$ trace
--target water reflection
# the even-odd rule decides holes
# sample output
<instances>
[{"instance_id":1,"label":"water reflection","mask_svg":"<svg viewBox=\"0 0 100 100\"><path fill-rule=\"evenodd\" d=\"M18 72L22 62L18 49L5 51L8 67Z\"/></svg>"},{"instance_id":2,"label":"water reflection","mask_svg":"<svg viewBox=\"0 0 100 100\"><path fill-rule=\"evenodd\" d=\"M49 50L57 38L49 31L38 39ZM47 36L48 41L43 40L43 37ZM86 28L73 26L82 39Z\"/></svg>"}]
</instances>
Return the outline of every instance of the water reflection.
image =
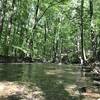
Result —
<instances>
[{"instance_id":1,"label":"water reflection","mask_svg":"<svg viewBox=\"0 0 100 100\"><path fill-rule=\"evenodd\" d=\"M75 98L73 99L72 95L71 97L69 93L69 92L65 90L65 85L68 84L66 85L70 84L70 85L75 83L75 73L73 76L73 73L69 73L69 71L72 71L72 69L67 72L66 67L66 66L49 65L43 64L45 65L41 64L3 64L1 65L0 66L0 81L13 81L30 82L35 83L37 87L38 87L43 91L45 99L47 100L78 100L77 97L73 97ZM59 77L59 73L60 75L62 77ZM51 71L51 75L50 73ZM47 74L48 73L50 74ZM52 74L53 73L55 74Z\"/></svg>"},{"instance_id":2,"label":"water reflection","mask_svg":"<svg viewBox=\"0 0 100 100\"><path fill-rule=\"evenodd\" d=\"M15 65L11 64L1 64L0 67L0 81L16 81L17 79L17 81L21 80L21 78L23 74L23 65L19 65L13 64Z\"/></svg>"}]
</instances>

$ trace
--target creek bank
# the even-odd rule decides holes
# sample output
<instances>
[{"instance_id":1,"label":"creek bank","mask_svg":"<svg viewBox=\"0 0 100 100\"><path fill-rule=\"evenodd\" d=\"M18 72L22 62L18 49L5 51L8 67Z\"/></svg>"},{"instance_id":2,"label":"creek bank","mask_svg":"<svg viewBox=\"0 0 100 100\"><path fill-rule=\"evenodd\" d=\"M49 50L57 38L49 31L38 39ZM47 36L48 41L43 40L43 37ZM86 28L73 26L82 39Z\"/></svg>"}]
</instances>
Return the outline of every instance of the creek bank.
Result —
<instances>
[{"instance_id":1,"label":"creek bank","mask_svg":"<svg viewBox=\"0 0 100 100\"><path fill-rule=\"evenodd\" d=\"M44 100L43 95L42 97L43 93L38 87L34 86L31 88L30 89L27 85L23 84L19 84L14 82L10 82L6 81L7 82L0 82L0 100Z\"/></svg>"},{"instance_id":2,"label":"creek bank","mask_svg":"<svg viewBox=\"0 0 100 100\"><path fill-rule=\"evenodd\" d=\"M33 61L31 57L21 57L9 56L0 55L0 63L20 63L25 62L32 63Z\"/></svg>"}]
</instances>

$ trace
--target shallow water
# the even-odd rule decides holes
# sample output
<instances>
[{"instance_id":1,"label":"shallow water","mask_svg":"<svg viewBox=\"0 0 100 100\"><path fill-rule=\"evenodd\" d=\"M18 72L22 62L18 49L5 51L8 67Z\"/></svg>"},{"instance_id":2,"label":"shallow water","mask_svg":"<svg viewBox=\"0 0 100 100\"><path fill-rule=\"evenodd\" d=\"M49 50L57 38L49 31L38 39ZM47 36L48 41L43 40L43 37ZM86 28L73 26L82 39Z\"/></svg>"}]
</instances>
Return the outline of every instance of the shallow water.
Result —
<instances>
[{"instance_id":1,"label":"shallow water","mask_svg":"<svg viewBox=\"0 0 100 100\"><path fill-rule=\"evenodd\" d=\"M31 82L35 84L36 84L37 88L38 86L44 94L45 100L78 100L78 98L74 96L72 96L68 90L69 87L74 86L76 82L77 74L78 74L76 70L77 66L75 65L63 65L47 64L1 64L0 67L0 81L5 81L16 82L14 81L23 82Z\"/></svg>"}]
</instances>

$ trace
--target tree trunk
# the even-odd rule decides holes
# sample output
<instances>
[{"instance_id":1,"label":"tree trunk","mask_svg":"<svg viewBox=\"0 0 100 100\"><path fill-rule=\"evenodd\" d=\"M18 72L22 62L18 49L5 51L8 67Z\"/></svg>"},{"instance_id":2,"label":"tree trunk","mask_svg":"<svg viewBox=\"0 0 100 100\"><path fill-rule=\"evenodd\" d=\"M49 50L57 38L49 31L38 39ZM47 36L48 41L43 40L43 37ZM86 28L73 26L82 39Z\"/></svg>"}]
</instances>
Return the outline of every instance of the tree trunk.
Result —
<instances>
[{"instance_id":1,"label":"tree trunk","mask_svg":"<svg viewBox=\"0 0 100 100\"><path fill-rule=\"evenodd\" d=\"M35 29L37 24L38 18L36 17L38 17L39 5L40 0L37 0L37 3L35 13L34 18L35 16L34 21L33 31ZM33 33L34 35L34 32Z\"/></svg>"},{"instance_id":2,"label":"tree trunk","mask_svg":"<svg viewBox=\"0 0 100 100\"><path fill-rule=\"evenodd\" d=\"M92 50L93 54L92 55L95 60L96 60L96 56L97 42L97 37L95 33L96 33L94 27L95 29L93 21L93 0L89 0L90 10L90 25L91 39Z\"/></svg>"},{"instance_id":3,"label":"tree trunk","mask_svg":"<svg viewBox=\"0 0 100 100\"><path fill-rule=\"evenodd\" d=\"M44 28L44 32L45 30L44 35L44 50L43 50L44 62L46 59L46 44L47 36L47 32L46 28L47 28L45 23Z\"/></svg>"},{"instance_id":4,"label":"tree trunk","mask_svg":"<svg viewBox=\"0 0 100 100\"><path fill-rule=\"evenodd\" d=\"M15 0L13 0L12 3L11 10L12 8L12 14L10 15L7 29L9 29L6 31L8 32L4 34L6 34L5 37L5 41L4 41L6 49L5 47L4 51L6 56L8 56L10 47L10 40L9 40L12 27L13 18L14 14L14 10Z\"/></svg>"},{"instance_id":5,"label":"tree trunk","mask_svg":"<svg viewBox=\"0 0 100 100\"><path fill-rule=\"evenodd\" d=\"M2 1L2 5L1 10L2 15L0 17L0 39L1 41L2 31L3 33L3 28L5 16L6 10L7 0L3 0L5 1Z\"/></svg>"},{"instance_id":6,"label":"tree trunk","mask_svg":"<svg viewBox=\"0 0 100 100\"><path fill-rule=\"evenodd\" d=\"M80 25L81 29L80 27L81 31L81 52L82 60L82 64L85 64L84 53L84 24L83 20L84 22L83 18L84 14L83 16L84 12L84 0L81 0L81 27Z\"/></svg>"}]
</instances>

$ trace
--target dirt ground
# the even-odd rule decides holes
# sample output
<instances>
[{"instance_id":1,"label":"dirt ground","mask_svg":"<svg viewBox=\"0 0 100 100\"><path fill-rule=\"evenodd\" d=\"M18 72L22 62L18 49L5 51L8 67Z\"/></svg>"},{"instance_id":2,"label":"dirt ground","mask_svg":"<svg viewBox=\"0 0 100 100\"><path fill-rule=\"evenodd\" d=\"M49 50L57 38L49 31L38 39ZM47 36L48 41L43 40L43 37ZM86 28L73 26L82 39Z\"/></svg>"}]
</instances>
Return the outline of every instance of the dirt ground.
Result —
<instances>
[{"instance_id":1,"label":"dirt ground","mask_svg":"<svg viewBox=\"0 0 100 100\"><path fill-rule=\"evenodd\" d=\"M0 100L44 100L43 95L42 97L43 94L41 90L37 87L33 87L34 89L27 88L29 87L25 85L12 82L0 82Z\"/></svg>"},{"instance_id":2,"label":"dirt ground","mask_svg":"<svg viewBox=\"0 0 100 100\"><path fill-rule=\"evenodd\" d=\"M0 100L45 100L45 98L43 96L43 92L39 88L35 86L31 88L30 88L24 84L20 84L12 82L7 82L7 81L5 82L0 82ZM85 98L81 100L100 100L100 94L96 93L92 93L89 89L86 93L82 93L82 96L86 97ZM66 87L66 90L73 96L78 96L79 94L79 93L76 89L75 91L76 86L74 85L75 86L70 86Z\"/></svg>"}]
</instances>

